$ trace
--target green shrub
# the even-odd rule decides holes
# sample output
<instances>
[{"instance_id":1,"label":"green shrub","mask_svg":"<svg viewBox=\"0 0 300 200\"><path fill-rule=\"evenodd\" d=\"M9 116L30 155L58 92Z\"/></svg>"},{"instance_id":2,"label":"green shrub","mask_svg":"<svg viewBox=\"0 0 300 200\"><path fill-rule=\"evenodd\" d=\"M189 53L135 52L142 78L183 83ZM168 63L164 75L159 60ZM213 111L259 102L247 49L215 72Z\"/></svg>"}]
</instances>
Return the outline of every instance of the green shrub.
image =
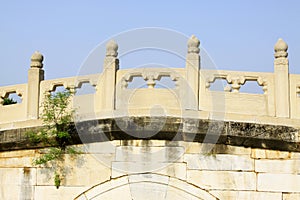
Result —
<instances>
[{"instance_id":1,"label":"green shrub","mask_svg":"<svg viewBox=\"0 0 300 200\"><path fill-rule=\"evenodd\" d=\"M71 124L73 118L74 110L69 108L70 101L73 94L68 89L62 92L58 92L54 94L46 94L44 103L43 101L41 118L43 122L44 126L40 130L27 133L31 142L37 144L42 144L45 146L50 146L49 151L44 153L33 161L33 165L45 165L62 166L57 163L64 161L64 154L76 154L81 153L71 146L67 146L71 140L71 134L72 128ZM54 183L57 188L59 188L61 181L63 177L63 169L60 167L56 167L54 174Z\"/></svg>"}]
</instances>

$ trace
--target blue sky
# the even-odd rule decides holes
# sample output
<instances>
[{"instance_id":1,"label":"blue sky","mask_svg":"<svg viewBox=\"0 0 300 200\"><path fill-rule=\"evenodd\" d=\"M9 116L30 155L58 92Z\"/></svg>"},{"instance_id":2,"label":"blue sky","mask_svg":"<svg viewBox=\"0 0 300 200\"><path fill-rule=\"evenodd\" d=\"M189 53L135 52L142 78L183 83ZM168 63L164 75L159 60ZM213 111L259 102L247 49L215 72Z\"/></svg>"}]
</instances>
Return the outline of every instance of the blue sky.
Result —
<instances>
[{"instance_id":1,"label":"blue sky","mask_svg":"<svg viewBox=\"0 0 300 200\"><path fill-rule=\"evenodd\" d=\"M130 29L146 27L160 27L178 31L188 36L194 34L201 40L201 44L207 51L219 69L273 72L273 46L280 36L289 44L290 73L300 73L300 1L280 1L276 0L252 1L166 1L66 1L13 1L1 1L0 6L0 65L2 70L0 74L0 86L27 82L27 71L29 67L31 54L37 49L45 55L44 65L47 79L71 76L76 75L81 65L90 52L100 43L114 35Z\"/></svg>"}]
</instances>

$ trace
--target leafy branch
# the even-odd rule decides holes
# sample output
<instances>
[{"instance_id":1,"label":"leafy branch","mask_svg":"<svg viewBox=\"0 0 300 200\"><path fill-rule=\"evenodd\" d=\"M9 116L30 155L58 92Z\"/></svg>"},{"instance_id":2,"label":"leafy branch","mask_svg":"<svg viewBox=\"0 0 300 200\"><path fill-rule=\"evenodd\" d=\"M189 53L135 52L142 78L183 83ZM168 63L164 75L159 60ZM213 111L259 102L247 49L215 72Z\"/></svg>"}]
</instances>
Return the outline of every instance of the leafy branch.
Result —
<instances>
[{"instance_id":1,"label":"leafy branch","mask_svg":"<svg viewBox=\"0 0 300 200\"><path fill-rule=\"evenodd\" d=\"M56 164L59 162L64 162L64 154L71 154L75 155L81 153L74 148L67 145L70 144L72 138L70 132L71 134L72 128L71 123L73 118L74 110L70 108L70 103L73 93L66 89L65 91L52 94L50 93L45 95L45 99L42 105L42 112L41 117L44 126L38 131L33 131L28 133L28 136L31 142L37 144L42 144L46 146L50 146L49 150L33 161L33 165L45 165L52 164L52 166L62 166ZM56 167L54 174L54 182L56 187L59 188L61 180L64 176L62 167L58 167L58 170Z\"/></svg>"}]
</instances>

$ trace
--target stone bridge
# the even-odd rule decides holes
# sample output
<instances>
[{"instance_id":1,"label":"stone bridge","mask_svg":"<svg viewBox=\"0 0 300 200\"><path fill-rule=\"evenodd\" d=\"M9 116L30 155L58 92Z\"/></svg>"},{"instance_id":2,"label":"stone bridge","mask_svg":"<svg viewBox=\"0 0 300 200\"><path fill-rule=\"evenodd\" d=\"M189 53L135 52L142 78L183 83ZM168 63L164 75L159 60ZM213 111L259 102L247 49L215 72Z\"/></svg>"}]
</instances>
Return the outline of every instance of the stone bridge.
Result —
<instances>
[{"instance_id":1,"label":"stone bridge","mask_svg":"<svg viewBox=\"0 0 300 200\"><path fill-rule=\"evenodd\" d=\"M289 73L287 44L280 38L274 46L274 72L268 73L201 69L200 41L193 35L187 42L186 64L184 68L151 68L119 69L118 46L114 41L107 42L103 73L50 80L44 80L43 55L36 51L32 56L30 69L28 71L28 83L23 84L0 87L0 199L6 200L53 199L101 200L106 199L202 199L206 200L241 199L255 199L290 200L300 199L300 150L299 143L300 105L300 75ZM72 99L72 107L76 109L73 138L71 144L83 150L78 159L74 159L66 153L64 167L66 174L59 189L54 186L52 178L53 166L36 166L31 163L48 148L31 144L26 133L44 125L39 117L42 110L46 95L61 87L74 91L80 90L87 83L94 89L94 93L75 95ZM254 83L261 89L261 93L243 93L242 88L250 82ZM19 97L17 104L5 105L4 98ZM141 79L143 87L133 87L133 81ZM168 84L159 85L161 80L167 80Z\"/></svg>"}]
</instances>

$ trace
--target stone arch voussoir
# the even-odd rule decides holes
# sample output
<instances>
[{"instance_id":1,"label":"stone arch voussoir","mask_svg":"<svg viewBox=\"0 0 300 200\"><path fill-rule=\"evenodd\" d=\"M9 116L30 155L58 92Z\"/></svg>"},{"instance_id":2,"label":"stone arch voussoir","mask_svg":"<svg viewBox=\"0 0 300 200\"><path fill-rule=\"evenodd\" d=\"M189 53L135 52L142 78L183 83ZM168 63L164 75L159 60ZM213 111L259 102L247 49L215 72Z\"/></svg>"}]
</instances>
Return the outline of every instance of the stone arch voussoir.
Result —
<instances>
[{"instance_id":1,"label":"stone arch voussoir","mask_svg":"<svg viewBox=\"0 0 300 200\"><path fill-rule=\"evenodd\" d=\"M74 199L77 200L104 200L108 199L112 200L116 199L129 200L137 200L141 199L154 200L182 200L186 199L191 200L219 200L207 191L185 181L176 178L158 174L150 173L143 173L141 174L137 174L127 175L112 179L94 186L81 194Z\"/></svg>"}]
</instances>

